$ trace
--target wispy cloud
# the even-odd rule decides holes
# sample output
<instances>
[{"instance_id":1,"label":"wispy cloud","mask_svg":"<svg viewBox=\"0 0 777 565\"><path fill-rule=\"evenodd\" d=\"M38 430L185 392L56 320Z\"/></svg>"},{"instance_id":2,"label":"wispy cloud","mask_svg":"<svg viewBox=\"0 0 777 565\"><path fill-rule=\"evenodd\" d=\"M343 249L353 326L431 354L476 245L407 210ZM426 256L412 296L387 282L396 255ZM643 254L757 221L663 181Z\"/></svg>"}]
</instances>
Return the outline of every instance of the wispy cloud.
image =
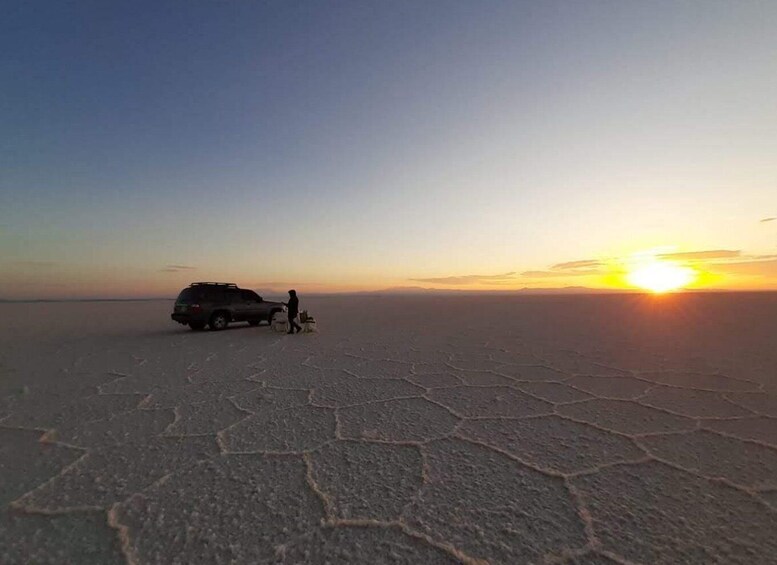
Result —
<instances>
[{"instance_id":1,"label":"wispy cloud","mask_svg":"<svg viewBox=\"0 0 777 565\"><path fill-rule=\"evenodd\" d=\"M589 276L594 275L602 274L602 271L598 269L579 269L575 270L569 270L565 271L553 270L531 270L522 272L521 276L534 278L555 277Z\"/></svg>"},{"instance_id":2,"label":"wispy cloud","mask_svg":"<svg viewBox=\"0 0 777 565\"><path fill-rule=\"evenodd\" d=\"M22 267L35 268L50 268L59 264L57 262L49 261L13 261L12 264L16 266Z\"/></svg>"},{"instance_id":3,"label":"wispy cloud","mask_svg":"<svg viewBox=\"0 0 777 565\"><path fill-rule=\"evenodd\" d=\"M471 274L422 278L410 278L409 281L442 286L488 286L492 287L525 286L540 284L556 285L566 279L582 277L578 280L595 280L595 277L616 277L624 275L630 269L633 256L614 256L600 259L583 259L557 263L544 268L528 270L520 272L508 272L496 274ZM708 249L691 251L659 253L649 256L657 260L671 260L692 265L696 269L723 274L772 276L773 271L777 269L777 255L754 255L744 254L741 250L725 249ZM271 287L280 286L282 283L263 283Z\"/></svg>"},{"instance_id":4,"label":"wispy cloud","mask_svg":"<svg viewBox=\"0 0 777 565\"><path fill-rule=\"evenodd\" d=\"M515 281L516 277L516 272L510 272L506 273L489 275L474 274L442 277L422 278L410 278L409 281L434 284L453 285L490 284L497 285Z\"/></svg>"},{"instance_id":5,"label":"wispy cloud","mask_svg":"<svg viewBox=\"0 0 777 565\"><path fill-rule=\"evenodd\" d=\"M551 270L562 270L575 269L597 267L601 266L602 262L598 260L578 260L576 261L572 261L555 264L550 267Z\"/></svg>"},{"instance_id":6,"label":"wispy cloud","mask_svg":"<svg viewBox=\"0 0 777 565\"><path fill-rule=\"evenodd\" d=\"M548 269L542 270L531 270L522 272L521 276L525 277L536 278L568 277L581 276L588 276L602 274L606 265L602 260L596 259L587 259L583 260L577 260L564 262L551 265Z\"/></svg>"},{"instance_id":7,"label":"wispy cloud","mask_svg":"<svg viewBox=\"0 0 777 565\"><path fill-rule=\"evenodd\" d=\"M274 281L270 282L258 282L250 284L250 288L254 289L273 290L279 291L282 290L295 288L295 283L287 282L283 282ZM298 287L300 283L296 283Z\"/></svg>"},{"instance_id":8,"label":"wispy cloud","mask_svg":"<svg viewBox=\"0 0 777 565\"><path fill-rule=\"evenodd\" d=\"M768 218L761 219L760 222L761 223L765 223L777 220L777 217L766 217Z\"/></svg>"},{"instance_id":9,"label":"wispy cloud","mask_svg":"<svg viewBox=\"0 0 777 565\"><path fill-rule=\"evenodd\" d=\"M186 271L196 270L196 267L192 266L182 265L166 265L164 268L160 269L160 272L167 272L172 273Z\"/></svg>"},{"instance_id":10,"label":"wispy cloud","mask_svg":"<svg viewBox=\"0 0 777 565\"><path fill-rule=\"evenodd\" d=\"M755 260L727 263L722 263L714 264L709 266L710 270L714 272L729 274L763 277L777 277L777 259L766 259L762 260Z\"/></svg>"},{"instance_id":11,"label":"wispy cloud","mask_svg":"<svg viewBox=\"0 0 777 565\"><path fill-rule=\"evenodd\" d=\"M706 250L704 251L681 252L673 253L659 254L657 257L661 259L678 260L690 260L688 261L699 260L730 259L740 257L742 252L738 250Z\"/></svg>"}]
</instances>

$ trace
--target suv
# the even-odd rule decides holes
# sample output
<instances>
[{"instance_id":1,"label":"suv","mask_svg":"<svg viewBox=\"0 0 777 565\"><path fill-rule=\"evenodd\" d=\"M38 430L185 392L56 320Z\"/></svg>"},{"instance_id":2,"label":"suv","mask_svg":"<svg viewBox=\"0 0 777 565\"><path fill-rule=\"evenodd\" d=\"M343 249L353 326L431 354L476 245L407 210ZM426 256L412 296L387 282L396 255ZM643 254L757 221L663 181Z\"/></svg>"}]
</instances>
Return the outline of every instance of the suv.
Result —
<instances>
[{"instance_id":1,"label":"suv","mask_svg":"<svg viewBox=\"0 0 777 565\"><path fill-rule=\"evenodd\" d=\"M177 322L189 326L194 330L203 330L207 324L212 330L223 330L230 322L247 321L251 326L256 326L262 321L270 322L275 314L284 310L283 303L266 301L253 291L239 288L233 283L196 282L181 291L176 300L171 318Z\"/></svg>"}]
</instances>

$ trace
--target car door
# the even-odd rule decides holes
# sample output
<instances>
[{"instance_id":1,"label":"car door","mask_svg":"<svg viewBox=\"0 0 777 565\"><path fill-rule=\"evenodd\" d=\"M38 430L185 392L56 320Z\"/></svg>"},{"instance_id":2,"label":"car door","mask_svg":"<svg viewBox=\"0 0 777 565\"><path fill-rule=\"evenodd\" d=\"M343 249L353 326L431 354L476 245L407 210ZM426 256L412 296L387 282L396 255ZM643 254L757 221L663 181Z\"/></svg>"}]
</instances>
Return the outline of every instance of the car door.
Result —
<instances>
[{"instance_id":1,"label":"car door","mask_svg":"<svg viewBox=\"0 0 777 565\"><path fill-rule=\"evenodd\" d=\"M241 291L237 289L229 289L225 294L230 306L231 316L233 321L242 321L246 320L246 311L245 300L241 293Z\"/></svg>"},{"instance_id":2,"label":"car door","mask_svg":"<svg viewBox=\"0 0 777 565\"><path fill-rule=\"evenodd\" d=\"M244 312L245 319L249 321L258 321L264 318L264 311L261 297L258 296L255 292L248 290L241 290L240 293L243 300Z\"/></svg>"}]
</instances>

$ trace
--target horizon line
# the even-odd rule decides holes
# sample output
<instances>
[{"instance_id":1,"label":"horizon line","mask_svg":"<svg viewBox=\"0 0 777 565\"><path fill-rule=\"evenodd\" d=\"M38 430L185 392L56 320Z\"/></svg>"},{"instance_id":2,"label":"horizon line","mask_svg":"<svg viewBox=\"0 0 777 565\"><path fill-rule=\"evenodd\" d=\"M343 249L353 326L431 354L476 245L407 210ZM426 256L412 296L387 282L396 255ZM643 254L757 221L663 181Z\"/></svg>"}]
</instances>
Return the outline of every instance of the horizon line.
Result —
<instances>
[{"instance_id":1,"label":"horizon line","mask_svg":"<svg viewBox=\"0 0 777 565\"><path fill-rule=\"evenodd\" d=\"M526 288L511 290L436 289L434 289L436 288L419 288L415 289L389 289L370 291L347 291L315 292L304 293L304 296L317 297L352 296L363 296L367 295L378 296L459 295L480 295L499 296L532 295L543 296L556 295L576 296L595 295L629 294L638 295L654 295L658 296L669 295L704 294L732 294L777 293L777 289L688 289L663 293L658 293L637 289L601 289L582 287L541 288L536 289ZM172 301L177 297L87 297L85 298L28 298L10 299L0 298L0 304L23 303L101 302L127 302Z\"/></svg>"}]
</instances>

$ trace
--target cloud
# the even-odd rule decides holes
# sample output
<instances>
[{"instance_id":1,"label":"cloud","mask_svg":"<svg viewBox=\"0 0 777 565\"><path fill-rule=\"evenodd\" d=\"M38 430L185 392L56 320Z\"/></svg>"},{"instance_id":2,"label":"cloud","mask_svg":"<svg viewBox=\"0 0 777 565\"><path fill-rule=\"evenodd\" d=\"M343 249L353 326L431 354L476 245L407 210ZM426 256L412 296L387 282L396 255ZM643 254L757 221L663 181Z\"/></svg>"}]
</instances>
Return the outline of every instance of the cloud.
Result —
<instances>
[{"instance_id":1,"label":"cloud","mask_svg":"<svg viewBox=\"0 0 777 565\"><path fill-rule=\"evenodd\" d=\"M659 254L657 257L661 259L680 260L699 260L722 259L728 259L740 257L741 253L739 250L707 250L705 251L681 252L675 253Z\"/></svg>"},{"instance_id":2,"label":"cloud","mask_svg":"<svg viewBox=\"0 0 777 565\"><path fill-rule=\"evenodd\" d=\"M443 277L421 278L410 278L409 281L435 284L452 285L487 284L504 284L515 280L516 272L508 272L508 273L489 275L481 275L475 274Z\"/></svg>"},{"instance_id":3,"label":"cloud","mask_svg":"<svg viewBox=\"0 0 777 565\"><path fill-rule=\"evenodd\" d=\"M616 278L625 274L629 270L631 256L600 258L568 261L554 264L543 269L539 269L488 275L476 274L423 278L409 278L412 282L446 286L456 286L479 285L495 287L521 284L526 285L543 284L542 279L553 279L555 284L574 277L595 277L599 276ZM770 276L777 263L775 255L745 255L740 250L722 249L705 250L655 254L653 258L660 260L669 260L686 261L698 268L720 273L743 274ZM279 283L266 283L269 287Z\"/></svg>"},{"instance_id":4,"label":"cloud","mask_svg":"<svg viewBox=\"0 0 777 565\"><path fill-rule=\"evenodd\" d=\"M11 264L22 267L39 268L50 268L59 264L57 262L47 261L15 261Z\"/></svg>"},{"instance_id":5,"label":"cloud","mask_svg":"<svg viewBox=\"0 0 777 565\"><path fill-rule=\"evenodd\" d=\"M276 282L258 282L250 284L250 288L254 289L273 290L283 290L295 288L295 283L287 282ZM300 286L300 283L296 283L296 286Z\"/></svg>"},{"instance_id":6,"label":"cloud","mask_svg":"<svg viewBox=\"0 0 777 565\"><path fill-rule=\"evenodd\" d=\"M767 259L765 260L759 260L717 264L710 266L710 270L720 273L764 277L777 277L777 259Z\"/></svg>"},{"instance_id":7,"label":"cloud","mask_svg":"<svg viewBox=\"0 0 777 565\"><path fill-rule=\"evenodd\" d=\"M602 267L606 266L603 261L596 259L588 259L584 260L577 260L559 263L551 265L548 269L542 270L529 270L521 273L521 277L536 278L543 278L585 276L599 275L604 273Z\"/></svg>"},{"instance_id":8,"label":"cloud","mask_svg":"<svg viewBox=\"0 0 777 565\"><path fill-rule=\"evenodd\" d=\"M521 276L534 278L551 277L587 276L600 274L603 272L598 269L576 269L574 270L535 270L525 271L521 273Z\"/></svg>"},{"instance_id":9,"label":"cloud","mask_svg":"<svg viewBox=\"0 0 777 565\"><path fill-rule=\"evenodd\" d=\"M765 223L777 220L777 217L766 217L768 218L761 219L760 222L761 223Z\"/></svg>"},{"instance_id":10,"label":"cloud","mask_svg":"<svg viewBox=\"0 0 777 565\"><path fill-rule=\"evenodd\" d=\"M172 273L184 271L196 270L196 267L183 265L166 265L164 268L160 269L160 272L168 272Z\"/></svg>"},{"instance_id":11,"label":"cloud","mask_svg":"<svg viewBox=\"0 0 777 565\"><path fill-rule=\"evenodd\" d=\"M579 260L577 261L573 261L561 263L556 264L550 267L552 271L553 270L580 269L578 268L598 267L602 265L601 261L597 260Z\"/></svg>"}]
</instances>

